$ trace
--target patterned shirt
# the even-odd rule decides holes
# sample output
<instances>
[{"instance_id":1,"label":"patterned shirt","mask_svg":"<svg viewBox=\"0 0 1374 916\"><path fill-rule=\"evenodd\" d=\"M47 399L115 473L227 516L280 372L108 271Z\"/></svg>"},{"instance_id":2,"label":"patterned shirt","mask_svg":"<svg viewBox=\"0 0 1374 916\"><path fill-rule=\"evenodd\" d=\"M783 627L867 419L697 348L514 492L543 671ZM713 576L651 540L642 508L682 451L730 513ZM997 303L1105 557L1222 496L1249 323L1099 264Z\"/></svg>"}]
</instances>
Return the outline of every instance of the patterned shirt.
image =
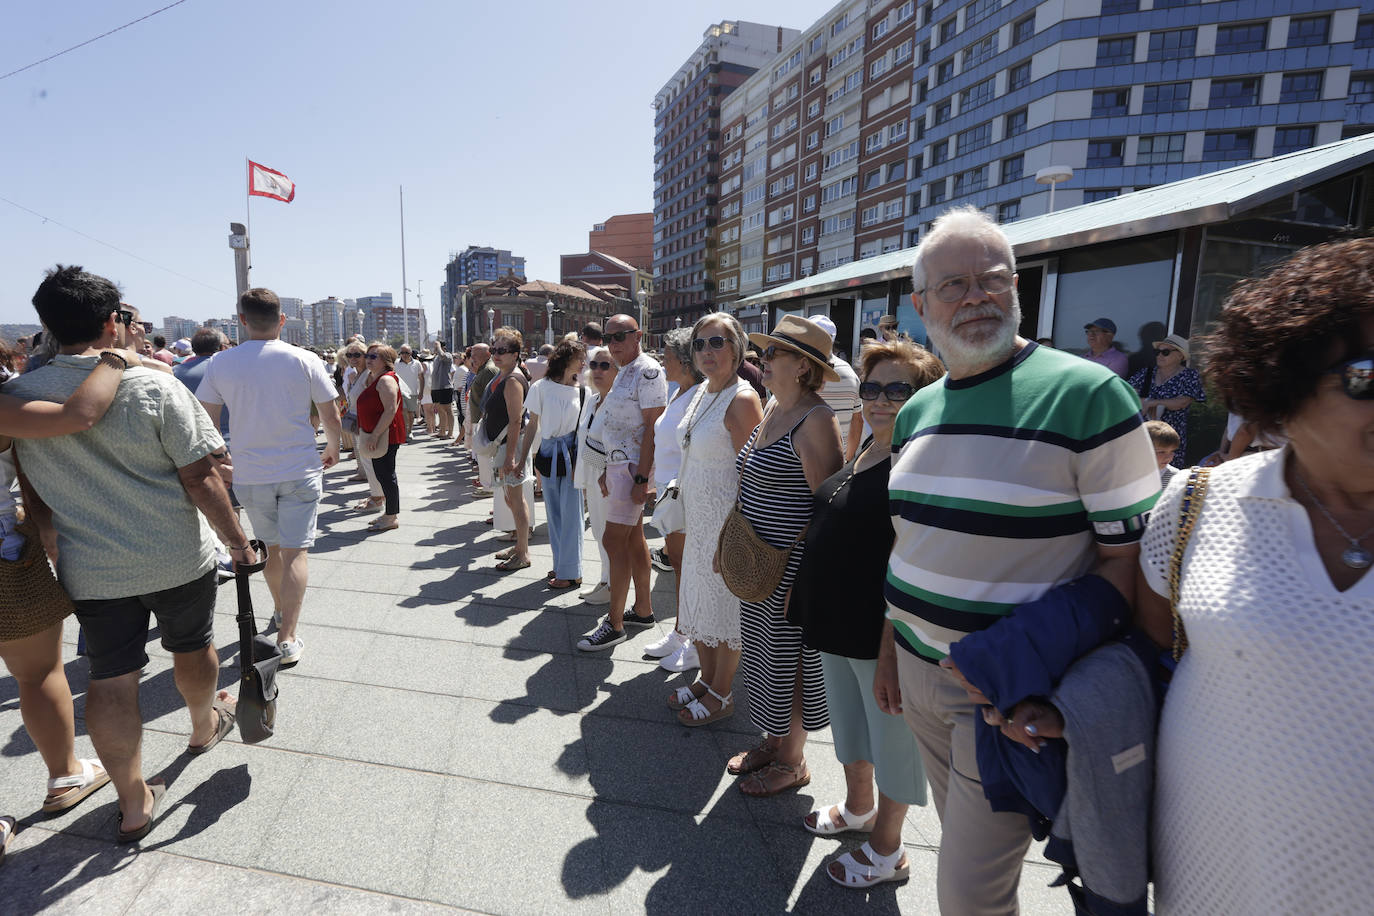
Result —
<instances>
[{"instance_id":1,"label":"patterned shirt","mask_svg":"<svg viewBox=\"0 0 1374 916\"><path fill-rule=\"evenodd\" d=\"M214 563L215 548L210 529L183 488L177 471L223 446L223 440L190 390L170 375L136 366L125 370L112 406L90 430L48 439L15 441L21 467L43 501L52 509L59 544L58 577L72 599L112 599L147 594L182 585L204 574ZM64 402L99 362L96 357L57 355L46 367L6 383L4 393L22 398Z\"/></svg>"},{"instance_id":2,"label":"patterned shirt","mask_svg":"<svg viewBox=\"0 0 1374 916\"><path fill-rule=\"evenodd\" d=\"M604 415L601 439L606 448L610 463L640 461L640 447L645 427L642 410L667 406L667 382L661 366L650 356L641 352L635 359L621 368L599 414Z\"/></svg>"},{"instance_id":3,"label":"patterned shirt","mask_svg":"<svg viewBox=\"0 0 1374 916\"><path fill-rule=\"evenodd\" d=\"M1096 546L1138 543L1161 482L1134 392L1110 370L1074 356L1031 343L1002 365L976 376L929 385L911 398L896 419L889 493L896 539L889 563L885 590L889 616L904 648L937 662L963 634L980 630L1052 588L1088 573L1096 563Z\"/></svg>"}]
</instances>

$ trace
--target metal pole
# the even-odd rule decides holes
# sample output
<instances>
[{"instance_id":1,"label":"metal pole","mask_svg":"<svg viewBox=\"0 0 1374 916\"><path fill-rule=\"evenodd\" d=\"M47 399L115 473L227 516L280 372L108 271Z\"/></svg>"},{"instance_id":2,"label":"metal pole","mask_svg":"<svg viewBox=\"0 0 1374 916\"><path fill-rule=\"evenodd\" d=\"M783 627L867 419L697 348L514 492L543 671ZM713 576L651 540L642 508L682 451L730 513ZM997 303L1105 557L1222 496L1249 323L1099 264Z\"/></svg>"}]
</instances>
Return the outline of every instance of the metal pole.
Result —
<instances>
[{"instance_id":1,"label":"metal pole","mask_svg":"<svg viewBox=\"0 0 1374 916\"><path fill-rule=\"evenodd\" d=\"M403 186L398 185L400 208L401 267L402 271L404 342L409 346L409 323L408 319L405 246Z\"/></svg>"}]
</instances>

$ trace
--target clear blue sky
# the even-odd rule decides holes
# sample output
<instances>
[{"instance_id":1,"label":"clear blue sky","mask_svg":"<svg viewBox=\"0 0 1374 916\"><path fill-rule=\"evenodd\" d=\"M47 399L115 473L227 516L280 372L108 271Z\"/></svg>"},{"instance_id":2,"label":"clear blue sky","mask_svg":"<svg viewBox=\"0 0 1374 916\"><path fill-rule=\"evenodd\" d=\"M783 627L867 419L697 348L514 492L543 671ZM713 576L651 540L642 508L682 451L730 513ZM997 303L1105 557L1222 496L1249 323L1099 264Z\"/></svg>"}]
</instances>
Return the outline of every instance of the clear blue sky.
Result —
<instances>
[{"instance_id":1,"label":"clear blue sky","mask_svg":"<svg viewBox=\"0 0 1374 916\"><path fill-rule=\"evenodd\" d=\"M291 205L255 197L252 204L253 282L305 300L401 292L397 187L405 187L408 286L421 291L434 328L447 254L473 244L508 248L526 258L529 276L557 280L559 254L584 251L590 225L614 214L652 210L653 96L700 43L703 29L726 18L803 28L832 4L734 0L727 3L598 1L594 3L318 0L192 0L51 62L0 81L0 124L4 124L0 197L47 216L48 222L0 201L0 322L34 322L30 300L46 266L72 262L117 281L149 320L227 316L233 312L234 279L227 224L245 219L245 156L283 172L298 184ZM6 73L153 11L172 0L4 0L0 73ZM158 268L61 228L53 220L145 259Z\"/></svg>"}]
</instances>

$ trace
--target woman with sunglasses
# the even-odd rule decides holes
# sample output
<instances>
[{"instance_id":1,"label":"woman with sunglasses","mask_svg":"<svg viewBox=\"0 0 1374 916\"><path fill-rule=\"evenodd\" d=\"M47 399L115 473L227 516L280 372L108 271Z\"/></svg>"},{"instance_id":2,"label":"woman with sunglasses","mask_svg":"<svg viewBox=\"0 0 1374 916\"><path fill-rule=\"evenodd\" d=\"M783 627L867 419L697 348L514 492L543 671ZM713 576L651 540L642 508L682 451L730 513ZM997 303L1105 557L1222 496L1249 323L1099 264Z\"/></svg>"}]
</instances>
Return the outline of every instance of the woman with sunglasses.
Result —
<instances>
[{"instance_id":1,"label":"woman with sunglasses","mask_svg":"<svg viewBox=\"0 0 1374 916\"><path fill-rule=\"evenodd\" d=\"M691 331L694 364L704 377L675 429L683 454L679 483L687 521L680 578L690 586L681 590L677 626L697 652L700 672L695 684L679 688L668 700L683 725L695 727L733 715L734 706L723 698L731 697L741 651L739 600L726 587L714 563L718 537L738 493L740 479L735 459L762 418L761 402L748 381L736 374L746 351L746 336L738 321L729 313L715 312L700 318Z\"/></svg>"},{"instance_id":2,"label":"woman with sunglasses","mask_svg":"<svg viewBox=\"0 0 1374 916\"><path fill-rule=\"evenodd\" d=\"M820 651L835 752L845 772L846 796L841 803L810 812L802 823L809 832L823 837L852 831L871 835L862 848L832 861L826 870L834 881L849 887L867 887L886 879L901 867L898 861L887 872L874 866L875 861L887 861L901 848L902 825L909 805L926 803L925 777L914 735L901 716L881 711L873 691L885 620L884 582L894 534L890 518L888 483L894 422L901 407L918 390L942 378L945 367L931 352L901 339L869 344L862 353L859 392L864 419L873 433L845 466L824 481L815 493L806 541L808 561L799 569L789 608L789 618L802 626L806 645Z\"/></svg>"},{"instance_id":3,"label":"woman with sunglasses","mask_svg":"<svg viewBox=\"0 0 1374 916\"><path fill-rule=\"evenodd\" d=\"M523 421L525 397L529 384L521 366L522 334L514 328L503 327L496 330L491 356L498 372L483 394L482 405L486 435L491 442L502 439L493 459L493 486L496 498L510 509L514 546L497 554L501 562L495 567L503 572L528 568L531 564L528 552L531 512L526 496L526 485L530 480L528 460L521 460L519 441Z\"/></svg>"},{"instance_id":4,"label":"woman with sunglasses","mask_svg":"<svg viewBox=\"0 0 1374 916\"><path fill-rule=\"evenodd\" d=\"M606 497L601 492L598 482L608 463L604 445L600 442L595 426L599 407L611 390L619 371L607 348L596 346L589 350L587 364L590 375L587 396L583 402L578 426L577 455L573 484L575 488L584 491L590 528L599 550L600 574L591 588L579 593L581 600L593 605L604 605L610 602L609 558L603 542L606 522Z\"/></svg>"},{"instance_id":5,"label":"woman with sunglasses","mask_svg":"<svg viewBox=\"0 0 1374 916\"><path fill-rule=\"evenodd\" d=\"M358 427L358 400L371 382L373 377L367 366L365 345L360 342L349 342L344 354L348 365L344 373L345 395L347 402L346 412L342 414L344 428ZM371 460L363 458L358 446L363 434L360 428L354 434L354 455L358 463L358 471L348 480L353 481L367 481L370 495L352 506L352 510L369 513L381 511L385 504L385 496L381 485L374 472Z\"/></svg>"},{"instance_id":6,"label":"woman with sunglasses","mask_svg":"<svg viewBox=\"0 0 1374 916\"><path fill-rule=\"evenodd\" d=\"M1180 335L1172 334L1154 344L1155 366L1137 371L1128 382L1141 397L1142 411L1146 420L1159 419L1171 426L1179 435L1181 443L1171 464L1179 468L1186 467L1187 432L1189 407L1196 401L1205 401L1205 394L1199 373L1186 365L1189 355L1189 342Z\"/></svg>"},{"instance_id":7,"label":"woman with sunglasses","mask_svg":"<svg viewBox=\"0 0 1374 916\"><path fill-rule=\"evenodd\" d=\"M1158 914L1274 913L1339 914L1365 909L1371 889L1369 830L1374 818L1374 737L1360 722L1374 677L1374 448L1374 239L1361 239L1305 248L1261 278L1241 281L1226 300L1215 334L1205 341L1208 377L1229 405L1263 432L1286 432L1287 445L1212 468L1204 493L1186 472L1177 474L1151 513L1140 556L1145 582L1136 605L1147 631L1162 646L1173 645L1169 573L1184 504L1201 504L1183 556L1176 609L1188 642L1168 689L1157 736L1153 857ZM1257 841L1274 824L1282 825L1283 843Z\"/></svg>"},{"instance_id":8,"label":"woman with sunglasses","mask_svg":"<svg viewBox=\"0 0 1374 916\"><path fill-rule=\"evenodd\" d=\"M367 526L368 531L386 531L399 527L399 487L395 468L397 451L406 440L406 424L401 408L401 389L399 380L392 370L397 357L394 349L378 340L368 344L364 359L370 378L357 400L360 445L373 454L385 443L386 449L380 457L362 460L371 464L371 473L379 483L385 502L384 513Z\"/></svg>"},{"instance_id":9,"label":"woman with sunglasses","mask_svg":"<svg viewBox=\"0 0 1374 916\"><path fill-rule=\"evenodd\" d=\"M818 651L803 645L802 629L788 617L787 606L806 545L797 541L810 523L814 491L844 464L838 422L818 393L825 381L840 378L829 362L833 342L828 333L814 322L792 315L784 316L771 335L752 334L749 339L762 348L763 380L775 399L736 461L740 469L739 501L744 515L758 536L775 548L792 547L783 577L767 600L740 602L742 649L739 666L748 686L751 722L766 734L761 745L730 760L728 771L744 774L739 790L759 798L806 785L811 781L803 753L807 733L829 725L822 668Z\"/></svg>"}]
</instances>

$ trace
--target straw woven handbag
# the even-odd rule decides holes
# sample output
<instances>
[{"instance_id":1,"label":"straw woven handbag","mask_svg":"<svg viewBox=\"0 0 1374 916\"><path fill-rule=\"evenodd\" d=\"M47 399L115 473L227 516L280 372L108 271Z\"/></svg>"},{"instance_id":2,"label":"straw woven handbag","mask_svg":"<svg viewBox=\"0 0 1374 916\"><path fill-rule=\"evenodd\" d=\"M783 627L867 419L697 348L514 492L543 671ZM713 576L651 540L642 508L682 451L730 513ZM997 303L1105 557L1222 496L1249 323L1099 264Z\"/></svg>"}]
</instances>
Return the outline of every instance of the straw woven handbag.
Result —
<instances>
[{"instance_id":1,"label":"straw woven handbag","mask_svg":"<svg viewBox=\"0 0 1374 916\"><path fill-rule=\"evenodd\" d=\"M0 641L8 641L33 635L46 629L75 611L72 603L53 573L35 525L29 520L16 529L26 539L19 559L14 561L0 559Z\"/></svg>"},{"instance_id":2,"label":"straw woven handbag","mask_svg":"<svg viewBox=\"0 0 1374 916\"><path fill-rule=\"evenodd\" d=\"M743 512L740 498L747 461L754 450L751 440L741 463L740 485L735 504L727 515L718 538L716 560L723 580L730 592L746 602L765 602L773 593L782 580L792 551L805 539L806 527L801 530L791 544L784 548L775 547L761 538Z\"/></svg>"}]
</instances>

